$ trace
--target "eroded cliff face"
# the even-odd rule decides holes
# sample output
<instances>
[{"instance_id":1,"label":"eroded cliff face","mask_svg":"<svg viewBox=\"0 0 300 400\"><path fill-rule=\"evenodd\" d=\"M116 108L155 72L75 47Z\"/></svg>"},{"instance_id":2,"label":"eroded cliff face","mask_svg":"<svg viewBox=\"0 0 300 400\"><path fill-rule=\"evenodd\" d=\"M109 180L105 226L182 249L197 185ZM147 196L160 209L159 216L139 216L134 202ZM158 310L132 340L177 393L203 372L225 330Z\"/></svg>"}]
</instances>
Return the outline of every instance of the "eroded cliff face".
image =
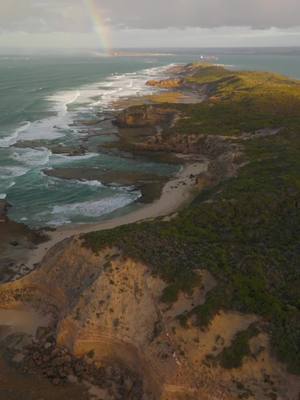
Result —
<instances>
[{"instance_id":1,"label":"eroded cliff face","mask_svg":"<svg viewBox=\"0 0 300 400\"><path fill-rule=\"evenodd\" d=\"M170 108L160 107L156 107L152 105L147 105L145 106L134 106L130 107L119 113L114 123L121 128L132 128L149 127L159 125L161 126L170 124L176 114L176 110Z\"/></svg>"},{"instance_id":2,"label":"eroded cliff face","mask_svg":"<svg viewBox=\"0 0 300 400\"><path fill-rule=\"evenodd\" d=\"M212 135L190 134L185 134L173 132L171 135L162 135L160 132L153 136L147 138L147 139L144 143L136 144L138 147L148 151L159 151L179 153L184 154L209 156L211 158L215 158L229 150L238 149L238 146L233 145L228 138L220 136Z\"/></svg>"},{"instance_id":3,"label":"eroded cliff face","mask_svg":"<svg viewBox=\"0 0 300 400\"><path fill-rule=\"evenodd\" d=\"M105 249L97 255L84 247L78 237L59 244L49 252L39 269L19 281L0 286L0 307L13 308L29 304L45 314L50 313L54 322L51 327L58 346L65 348L76 357L83 357L87 354L92 354L92 361L102 365L116 363L123 366L140 377L143 383L143 388L139 396L134 398L174 400L179 399L236 399L240 398L265 399L273 398L282 399L296 399L299 384L293 376L286 374L284 367L274 360L270 354L268 337L262 330L250 340L251 353L244 358L242 367L229 370L208 362L212 357L216 357L229 346L238 332L246 330L253 322L261 323L256 316L223 311L217 314L207 329L200 330L192 316L183 327L178 316L204 303L208 292L218 284L207 270L198 270L202 283L191 295L181 294L176 302L168 305L161 301L161 296L166 285L160 278L152 276L150 268L132 259L125 257L116 249ZM129 394L122 398L132 398Z\"/></svg>"},{"instance_id":4,"label":"eroded cliff face","mask_svg":"<svg viewBox=\"0 0 300 400\"><path fill-rule=\"evenodd\" d=\"M6 282L18 276L18 273L23 274L30 272L25 265L25 261L28 254L35 245L46 240L46 235L43 231L32 230L25 225L11 220L8 215L9 210L11 206L6 200L0 200L0 283Z\"/></svg>"},{"instance_id":5,"label":"eroded cliff face","mask_svg":"<svg viewBox=\"0 0 300 400\"><path fill-rule=\"evenodd\" d=\"M184 84L184 79L180 78L173 78L175 79L156 80L149 80L146 84L147 86L151 86L160 88L165 89L171 89L182 88L182 87Z\"/></svg>"}]
</instances>

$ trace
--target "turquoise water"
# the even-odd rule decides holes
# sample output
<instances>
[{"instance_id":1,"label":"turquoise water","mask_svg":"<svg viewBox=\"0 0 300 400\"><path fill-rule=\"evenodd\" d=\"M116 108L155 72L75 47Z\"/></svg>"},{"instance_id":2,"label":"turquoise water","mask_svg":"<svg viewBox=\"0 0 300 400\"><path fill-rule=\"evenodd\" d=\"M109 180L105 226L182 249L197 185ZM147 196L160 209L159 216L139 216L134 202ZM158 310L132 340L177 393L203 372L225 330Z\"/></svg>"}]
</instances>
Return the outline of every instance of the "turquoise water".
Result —
<instances>
[{"instance_id":1,"label":"turquoise water","mask_svg":"<svg viewBox=\"0 0 300 400\"><path fill-rule=\"evenodd\" d=\"M96 147L102 143L115 140L116 130L108 120L99 126L83 126L79 121L100 119L112 109L112 101L131 96L151 93L152 89L146 87L145 82L151 78L159 78L164 76L164 67L172 63L185 63L198 60L198 54L186 54L163 57L98 58L94 57L28 57L0 56L0 198L6 198L12 206L10 213L11 218L24 222L32 226L59 225L70 223L92 222L134 204L140 198L140 193L132 187L121 187L113 184L106 186L98 182L66 181L46 176L42 171L47 168L64 167L87 167L101 170L130 171L141 171L169 176L176 171L176 167L166 164L151 162L145 159L134 159L119 155L111 155L99 152ZM300 56L266 55L220 55L217 62L236 68L270 70L300 79ZM77 157L53 154L50 149L55 145L76 146L83 138L87 138L88 153Z\"/></svg>"}]
</instances>

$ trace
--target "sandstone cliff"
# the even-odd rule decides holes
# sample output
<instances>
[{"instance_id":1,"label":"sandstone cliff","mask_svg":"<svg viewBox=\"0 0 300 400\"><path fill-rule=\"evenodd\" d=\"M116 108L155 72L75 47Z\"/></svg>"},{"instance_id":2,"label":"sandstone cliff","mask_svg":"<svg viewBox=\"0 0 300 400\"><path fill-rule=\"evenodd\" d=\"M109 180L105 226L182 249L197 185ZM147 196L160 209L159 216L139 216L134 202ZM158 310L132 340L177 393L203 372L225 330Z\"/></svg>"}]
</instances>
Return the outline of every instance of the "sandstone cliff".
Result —
<instances>
[{"instance_id":1,"label":"sandstone cliff","mask_svg":"<svg viewBox=\"0 0 300 400\"><path fill-rule=\"evenodd\" d=\"M159 278L153 276L147 266L123 256L116 248L106 248L97 255L83 247L80 238L74 238L58 245L49 252L39 269L28 276L14 283L3 285L0 289L0 299L2 307L10 308L28 304L45 313L50 313L55 321L53 331L58 346L63 346L78 358L92 353L93 361L102 365L114 363L124 366L142 379L143 388L139 398L172 400L176 399L237 399L248 394L248 398L268 399L268 393L276 389L279 399L296 399L293 393L296 389L294 378L286 373L284 367L274 360L270 352L268 336L262 331L251 339L251 354L243 360L242 367L228 370L208 362L211 357L215 357L230 345L237 333L246 329L254 322L259 323L257 316L222 311L216 315L207 329L201 330L195 325L192 316L184 326L177 317L184 312L188 312L196 306L204 303L208 292L215 287L216 283L212 275L205 270L197 270L203 284L189 295L182 293L173 305L162 303L161 297L166 284Z\"/></svg>"},{"instance_id":2,"label":"sandstone cliff","mask_svg":"<svg viewBox=\"0 0 300 400\"><path fill-rule=\"evenodd\" d=\"M115 121L115 125L121 128L137 128L153 126L160 125L166 125L170 124L176 113L176 111L169 108L155 107L151 105L143 106L130 107L119 113Z\"/></svg>"},{"instance_id":3,"label":"sandstone cliff","mask_svg":"<svg viewBox=\"0 0 300 400\"><path fill-rule=\"evenodd\" d=\"M27 257L30 250L37 244L45 240L46 239L46 235L40 231L36 231L32 230L25 225L11 220L8 215L9 208L12 207L4 200L0 200L0 283L7 281L18 275L18 271L23 274L27 272L25 264L26 257Z\"/></svg>"}]
</instances>

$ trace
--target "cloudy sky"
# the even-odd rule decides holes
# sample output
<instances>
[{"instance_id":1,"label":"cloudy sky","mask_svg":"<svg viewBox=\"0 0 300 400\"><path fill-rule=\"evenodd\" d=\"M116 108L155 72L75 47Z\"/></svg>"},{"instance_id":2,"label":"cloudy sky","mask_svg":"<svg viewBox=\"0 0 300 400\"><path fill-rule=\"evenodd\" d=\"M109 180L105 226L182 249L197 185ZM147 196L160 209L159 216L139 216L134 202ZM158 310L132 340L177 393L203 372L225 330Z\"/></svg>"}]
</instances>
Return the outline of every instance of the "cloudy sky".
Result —
<instances>
[{"instance_id":1,"label":"cloudy sky","mask_svg":"<svg viewBox=\"0 0 300 400\"><path fill-rule=\"evenodd\" d=\"M11 47L34 48L97 48L102 46L125 47L198 47L249 46L300 46L300 0L0 0L0 49Z\"/></svg>"}]
</instances>

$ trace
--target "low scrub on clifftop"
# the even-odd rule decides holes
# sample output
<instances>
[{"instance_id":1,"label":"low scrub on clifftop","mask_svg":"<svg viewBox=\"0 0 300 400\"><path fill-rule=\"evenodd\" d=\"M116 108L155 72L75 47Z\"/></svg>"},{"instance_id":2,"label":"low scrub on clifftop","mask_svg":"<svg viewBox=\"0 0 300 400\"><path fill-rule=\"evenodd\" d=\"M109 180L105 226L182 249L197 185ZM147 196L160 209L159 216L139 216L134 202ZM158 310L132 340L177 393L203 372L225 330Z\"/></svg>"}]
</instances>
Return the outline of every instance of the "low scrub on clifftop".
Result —
<instances>
[{"instance_id":1,"label":"low scrub on clifftop","mask_svg":"<svg viewBox=\"0 0 300 400\"><path fill-rule=\"evenodd\" d=\"M205 134L238 135L242 133L250 133L260 129L271 128L275 129L284 127L295 128L300 127L300 116L299 112L300 102L300 82L296 80L291 80L277 74L265 72L251 72L229 71L219 66L201 65L194 66L193 73L189 72L186 78L186 83L191 84L200 89L205 86L208 94L208 100L198 104L183 104L176 106L182 113L182 118L178 119L175 129L180 133Z\"/></svg>"},{"instance_id":2,"label":"low scrub on clifftop","mask_svg":"<svg viewBox=\"0 0 300 400\"><path fill-rule=\"evenodd\" d=\"M175 301L179 291L189 292L199 284L195 270L202 268L210 270L219 284L208 295L205 303L192 311L199 326L205 327L220 309L235 310L245 313L254 313L262 317L267 323L274 352L280 360L286 363L290 372L300 373L300 300L299 296L300 278L299 260L300 252L299 240L300 232L300 121L294 112L300 103L300 87L298 82L290 81L271 75L269 84L280 81L274 92L263 89L264 98L260 100L260 89L253 89L256 101L262 101L274 116L275 125L285 128L277 135L252 139L243 143L247 163L240 169L238 177L226 180L213 189L202 193L190 206L169 222L158 221L129 225L112 230L92 233L84 236L84 244L96 252L107 246L118 246L125 255L144 262L152 268L153 273L164 279L169 285L161 299L168 302ZM219 97L220 107L230 107L227 96L235 101L236 96L243 98L243 94L233 94L235 82L229 79L231 72L227 72L215 89ZM287 114L286 126L282 107L282 115L274 112L277 94L282 92L293 106L285 105ZM270 116L262 112L254 129L262 129L269 125L264 122ZM239 73L247 81L260 80L262 74ZM262 106L254 103L249 105L250 114ZM224 353L224 363L232 365L232 357ZM246 118L244 113L233 117L232 127L236 125L235 118ZM204 81L204 76L196 75L191 79ZM183 322L191 316L184 314L180 317ZM211 133L216 126L211 126L207 133ZM222 75L218 68L216 73ZM208 126L211 121L206 119Z\"/></svg>"},{"instance_id":3,"label":"low scrub on clifftop","mask_svg":"<svg viewBox=\"0 0 300 400\"><path fill-rule=\"evenodd\" d=\"M243 359L251 353L249 343L249 341L259 333L258 329L256 327L253 323L247 330L239 332L233 340L230 346L224 348L221 353L216 356L212 355L208 355L206 358L206 363L214 365L216 363L220 365L224 368L229 369L237 368L242 367Z\"/></svg>"}]
</instances>

